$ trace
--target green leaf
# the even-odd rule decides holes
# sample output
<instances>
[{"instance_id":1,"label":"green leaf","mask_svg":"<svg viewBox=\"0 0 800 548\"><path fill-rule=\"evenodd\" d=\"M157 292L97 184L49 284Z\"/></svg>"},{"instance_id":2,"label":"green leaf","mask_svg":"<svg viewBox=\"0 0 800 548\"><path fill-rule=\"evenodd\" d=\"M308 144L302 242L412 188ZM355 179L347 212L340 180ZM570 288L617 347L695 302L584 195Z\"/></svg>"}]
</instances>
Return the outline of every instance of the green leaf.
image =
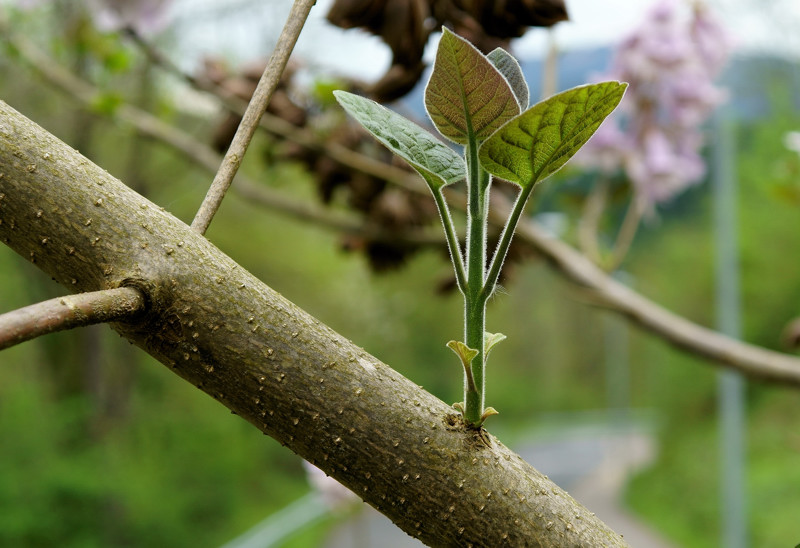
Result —
<instances>
[{"instance_id":1,"label":"green leaf","mask_svg":"<svg viewBox=\"0 0 800 548\"><path fill-rule=\"evenodd\" d=\"M487 58L507 80L517 100L522 111L528 108L530 98L529 93L529 88L517 59L508 52L502 48L498 47L487 55Z\"/></svg>"},{"instance_id":2,"label":"green leaf","mask_svg":"<svg viewBox=\"0 0 800 548\"><path fill-rule=\"evenodd\" d=\"M120 93L112 91L106 92L98 92L92 99L90 106L91 111L99 114L111 116L115 114L118 108L124 103L124 99Z\"/></svg>"},{"instance_id":3,"label":"green leaf","mask_svg":"<svg viewBox=\"0 0 800 548\"><path fill-rule=\"evenodd\" d=\"M488 417L500 414L497 410L492 407L486 407L480 418L480 420L478 426L482 425Z\"/></svg>"},{"instance_id":4,"label":"green leaf","mask_svg":"<svg viewBox=\"0 0 800 548\"><path fill-rule=\"evenodd\" d=\"M489 353L495 345L504 340L507 339L507 336L501 333L493 333L485 332L484 335L485 356L488 358Z\"/></svg>"},{"instance_id":5,"label":"green leaf","mask_svg":"<svg viewBox=\"0 0 800 548\"><path fill-rule=\"evenodd\" d=\"M471 348L462 342L460 341L451 340L445 345L458 355L465 368L468 368L474 358L478 355L479 351Z\"/></svg>"},{"instance_id":6,"label":"green leaf","mask_svg":"<svg viewBox=\"0 0 800 548\"><path fill-rule=\"evenodd\" d=\"M338 90L332 93L344 109L380 142L406 161L419 172L433 189L463 180L465 176L464 160L455 151L422 128L398 114L369 99Z\"/></svg>"},{"instance_id":7,"label":"green leaf","mask_svg":"<svg viewBox=\"0 0 800 548\"><path fill-rule=\"evenodd\" d=\"M542 101L507 123L482 144L479 150L479 159L485 169L497 177L516 183L525 188L536 184L561 168L591 137L605 118L617 107L628 84L613 81L573 88Z\"/></svg>"},{"instance_id":8,"label":"green leaf","mask_svg":"<svg viewBox=\"0 0 800 548\"><path fill-rule=\"evenodd\" d=\"M475 391L476 387L470 366L473 359L479 354L478 350L470 348L467 345L460 341L451 340L445 345L449 348L459 357L465 371L467 382L469 389Z\"/></svg>"},{"instance_id":9,"label":"green leaf","mask_svg":"<svg viewBox=\"0 0 800 548\"><path fill-rule=\"evenodd\" d=\"M433 70L425 91L425 107L432 121L441 134L459 144L467 144L471 135L480 141L486 139L497 129L520 112L519 104L508 82L485 56L466 40L443 28L443 34L439 44Z\"/></svg>"}]
</instances>

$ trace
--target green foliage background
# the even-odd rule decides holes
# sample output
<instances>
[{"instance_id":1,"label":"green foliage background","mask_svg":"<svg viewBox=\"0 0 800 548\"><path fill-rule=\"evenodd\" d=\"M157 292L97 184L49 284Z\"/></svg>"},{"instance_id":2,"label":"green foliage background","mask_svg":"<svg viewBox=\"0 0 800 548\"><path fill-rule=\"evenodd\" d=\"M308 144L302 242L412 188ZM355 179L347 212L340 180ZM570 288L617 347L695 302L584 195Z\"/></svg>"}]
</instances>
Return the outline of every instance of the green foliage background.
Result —
<instances>
[{"instance_id":1,"label":"green foliage background","mask_svg":"<svg viewBox=\"0 0 800 548\"><path fill-rule=\"evenodd\" d=\"M100 326L98 350L102 372L87 376L87 330L51 335L0 353L0 546L218 546L308 491L300 460L105 328ZM434 288L450 273L450 265L440 253L431 251L416 256L405 269L380 276L370 273L361 257L340 251L334 234L281 217L233 196L227 199L207 236L222 249L272 287L447 402L461 398L461 371L444 342L461 336L461 302L457 295L436 296ZM519 268L509 286L489 304L488 327L510 337L494 350L488 373L487 402L502 413L489 428L511 445L552 417L607 407L603 361L603 313L591 308L543 262L532 258ZM660 419L661 454L656 464L633 480L627 496L632 508L681 545L696 548L718 546L718 495L715 369L702 361L672 349L659 340L633 330L630 341L633 408L651 411ZM770 118L738 125L739 208L745 339L775 349L783 324L800 314L799 205L783 198L797 159L781 146L783 132L800 127L800 116L791 103L777 94ZM0 79L0 97L66 141L74 144L112 173L142 181L149 198L189 222L211 178L154 143L141 143L143 160L133 172L129 161L133 134L101 117L84 113L9 58L2 57L0 71L16 77ZM708 188L701 185L664 210L659 220L643 229L625 267L642 293L701 324L713 325L713 256ZM797 390L756 384L749 386L748 474L750 527L753 546L792 546L800 540L796 517L800 479L800 415ZM60 294L63 290L5 247L0 248L0 312ZM299 197L314 199L311 182L297 165L267 166L256 153L243 167L255 178ZM541 210L562 209L575 219L574 197L587 180L570 170L533 199ZM89 388L95 378L118 388L124 409L109 415ZM185 118L165 103L154 107L204 140L214 120ZM292 540L291 546L317 546L328 521Z\"/></svg>"}]
</instances>

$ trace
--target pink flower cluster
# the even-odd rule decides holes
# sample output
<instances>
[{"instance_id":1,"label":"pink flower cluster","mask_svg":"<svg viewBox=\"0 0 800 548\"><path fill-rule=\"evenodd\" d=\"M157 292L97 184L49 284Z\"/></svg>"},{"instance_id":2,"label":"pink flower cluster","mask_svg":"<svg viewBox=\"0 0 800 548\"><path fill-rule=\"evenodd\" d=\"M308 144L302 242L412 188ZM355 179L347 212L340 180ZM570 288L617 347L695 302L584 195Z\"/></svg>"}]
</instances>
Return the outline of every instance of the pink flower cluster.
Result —
<instances>
[{"instance_id":1,"label":"pink flower cluster","mask_svg":"<svg viewBox=\"0 0 800 548\"><path fill-rule=\"evenodd\" d=\"M602 76L630 83L626 95L616 113L606 120L576 158L581 164L611 174L622 168L633 185L638 197L649 207L672 198L687 187L700 181L706 171L700 152L703 142L700 126L725 98L725 92L714 85L713 80L720 72L731 50L731 41L723 28L704 5L696 2L688 15L676 0L660 0L649 12L640 27L619 45L610 73Z\"/></svg>"},{"instance_id":2,"label":"pink flower cluster","mask_svg":"<svg viewBox=\"0 0 800 548\"><path fill-rule=\"evenodd\" d=\"M98 28L103 31L115 31L130 28L141 34L151 34L160 32L166 27L169 21L169 10L173 0L86 0Z\"/></svg>"}]
</instances>

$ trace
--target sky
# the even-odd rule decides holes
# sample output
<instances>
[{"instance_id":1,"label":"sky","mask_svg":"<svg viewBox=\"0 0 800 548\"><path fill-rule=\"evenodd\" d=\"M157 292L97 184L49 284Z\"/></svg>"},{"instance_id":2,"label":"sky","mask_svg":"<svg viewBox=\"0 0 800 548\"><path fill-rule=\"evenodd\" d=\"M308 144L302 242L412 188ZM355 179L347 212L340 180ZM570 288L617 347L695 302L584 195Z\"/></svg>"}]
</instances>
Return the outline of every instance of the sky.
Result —
<instances>
[{"instance_id":1,"label":"sky","mask_svg":"<svg viewBox=\"0 0 800 548\"><path fill-rule=\"evenodd\" d=\"M196 68L199 57L207 53L216 53L232 59L245 59L268 56L286 18L290 4L288 0L259 1L247 0L178 0L174 7L176 13L178 49L182 63L188 69ZM369 81L379 78L390 65L390 51L380 40L360 30L341 30L327 23L325 16L334 0L318 0L295 50L312 69ZM739 51L777 52L800 60L800 0L706 0L709 4L732 31ZM652 2L643 0L566 0L571 21L558 24L552 31L557 45L563 51L614 44L634 28ZM513 53L523 59L541 57L547 49L548 30L532 28L525 36L512 44ZM426 55L431 60L438 38L436 34L428 45Z\"/></svg>"}]
</instances>

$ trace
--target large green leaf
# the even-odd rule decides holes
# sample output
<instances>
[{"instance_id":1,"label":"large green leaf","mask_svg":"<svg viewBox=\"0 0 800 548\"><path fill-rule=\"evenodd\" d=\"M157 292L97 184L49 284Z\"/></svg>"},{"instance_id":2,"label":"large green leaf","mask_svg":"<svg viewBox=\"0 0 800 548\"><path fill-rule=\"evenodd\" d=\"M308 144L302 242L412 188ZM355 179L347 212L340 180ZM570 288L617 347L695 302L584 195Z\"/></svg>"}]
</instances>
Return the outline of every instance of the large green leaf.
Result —
<instances>
[{"instance_id":1,"label":"large green leaf","mask_svg":"<svg viewBox=\"0 0 800 548\"><path fill-rule=\"evenodd\" d=\"M539 103L507 123L482 144L479 150L479 159L484 168L495 176L518 184L524 188L537 183L561 168L591 137L605 118L617 107L628 84L611 81L578 87L555 95Z\"/></svg>"},{"instance_id":2,"label":"large green leaf","mask_svg":"<svg viewBox=\"0 0 800 548\"><path fill-rule=\"evenodd\" d=\"M497 69L483 54L467 41L444 28L437 52L433 70L425 91L425 106L432 121L441 134L457 143L467 144L470 134L480 141L487 138L506 122L519 114L521 110L514 94L508 82Z\"/></svg>"},{"instance_id":3,"label":"large green leaf","mask_svg":"<svg viewBox=\"0 0 800 548\"><path fill-rule=\"evenodd\" d=\"M333 92L340 105L379 141L415 168L432 187L437 188L463 180L465 176L465 167L463 158L448 146L436 138L429 132L398 114L369 99L338 90Z\"/></svg>"},{"instance_id":4,"label":"large green leaf","mask_svg":"<svg viewBox=\"0 0 800 548\"><path fill-rule=\"evenodd\" d=\"M530 98L529 93L529 88L521 68L517 60L507 51L499 47L487 54L487 58L506 79L515 95L522 111L528 108Z\"/></svg>"}]
</instances>

